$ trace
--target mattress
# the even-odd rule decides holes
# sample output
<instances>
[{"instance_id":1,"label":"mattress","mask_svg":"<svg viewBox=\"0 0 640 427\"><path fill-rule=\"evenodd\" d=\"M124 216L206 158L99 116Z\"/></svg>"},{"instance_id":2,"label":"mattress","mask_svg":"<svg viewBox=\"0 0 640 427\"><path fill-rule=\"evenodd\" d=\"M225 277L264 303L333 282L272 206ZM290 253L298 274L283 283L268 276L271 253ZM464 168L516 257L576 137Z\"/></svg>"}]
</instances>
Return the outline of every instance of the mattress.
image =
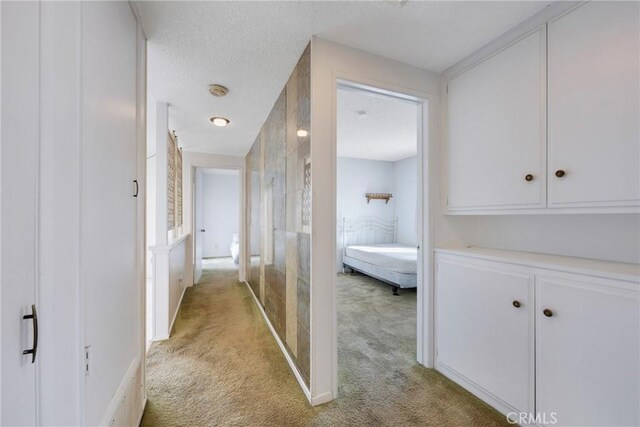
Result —
<instances>
[{"instance_id":1,"label":"mattress","mask_svg":"<svg viewBox=\"0 0 640 427\"><path fill-rule=\"evenodd\" d=\"M415 246L404 245L400 244L375 244L373 245L368 245L348 246L345 250L346 257L368 263L393 272L404 274L417 274L417 250Z\"/></svg>"}]
</instances>

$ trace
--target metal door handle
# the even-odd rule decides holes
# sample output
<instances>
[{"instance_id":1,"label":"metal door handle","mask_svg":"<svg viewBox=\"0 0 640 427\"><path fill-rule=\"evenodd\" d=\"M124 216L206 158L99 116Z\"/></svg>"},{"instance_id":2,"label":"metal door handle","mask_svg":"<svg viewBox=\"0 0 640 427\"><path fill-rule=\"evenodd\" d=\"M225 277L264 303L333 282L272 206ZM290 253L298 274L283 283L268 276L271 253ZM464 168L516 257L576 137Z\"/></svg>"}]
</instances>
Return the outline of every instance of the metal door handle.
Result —
<instances>
[{"instance_id":1,"label":"metal door handle","mask_svg":"<svg viewBox=\"0 0 640 427\"><path fill-rule=\"evenodd\" d=\"M200 232L205 232L205 229L200 229Z\"/></svg>"},{"instance_id":2,"label":"metal door handle","mask_svg":"<svg viewBox=\"0 0 640 427\"><path fill-rule=\"evenodd\" d=\"M37 313L35 304L31 306L32 310L32 314L24 315L23 320L32 319L34 331L33 336L33 348L27 350L23 350L23 355L32 354L32 363L35 363L36 356L37 352L38 340L38 324Z\"/></svg>"},{"instance_id":3,"label":"metal door handle","mask_svg":"<svg viewBox=\"0 0 640 427\"><path fill-rule=\"evenodd\" d=\"M138 197L139 191L139 185L137 180L132 181L134 182L135 186L135 192L133 196L134 197Z\"/></svg>"}]
</instances>

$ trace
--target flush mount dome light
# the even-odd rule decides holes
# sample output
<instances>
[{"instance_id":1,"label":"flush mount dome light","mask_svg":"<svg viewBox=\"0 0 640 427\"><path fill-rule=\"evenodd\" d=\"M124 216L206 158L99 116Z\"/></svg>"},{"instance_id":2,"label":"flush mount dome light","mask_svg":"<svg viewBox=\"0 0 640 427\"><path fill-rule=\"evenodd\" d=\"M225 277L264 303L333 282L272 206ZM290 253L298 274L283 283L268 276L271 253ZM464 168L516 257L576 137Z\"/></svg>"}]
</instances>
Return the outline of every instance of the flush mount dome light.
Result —
<instances>
[{"instance_id":1,"label":"flush mount dome light","mask_svg":"<svg viewBox=\"0 0 640 427\"><path fill-rule=\"evenodd\" d=\"M228 92L228 89L224 86L217 84L213 84L208 87L209 91L212 95L217 97L221 97L225 96Z\"/></svg>"},{"instance_id":2,"label":"flush mount dome light","mask_svg":"<svg viewBox=\"0 0 640 427\"><path fill-rule=\"evenodd\" d=\"M308 131L304 129L300 129L298 130L297 131L297 136L303 138L308 136Z\"/></svg>"},{"instance_id":3,"label":"flush mount dome light","mask_svg":"<svg viewBox=\"0 0 640 427\"><path fill-rule=\"evenodd\" d=\"M230 122L229 120L223 117L211 117L210 120L214 125L218 126L223 127L229 124Z\"/></svg>"}]
</instances>

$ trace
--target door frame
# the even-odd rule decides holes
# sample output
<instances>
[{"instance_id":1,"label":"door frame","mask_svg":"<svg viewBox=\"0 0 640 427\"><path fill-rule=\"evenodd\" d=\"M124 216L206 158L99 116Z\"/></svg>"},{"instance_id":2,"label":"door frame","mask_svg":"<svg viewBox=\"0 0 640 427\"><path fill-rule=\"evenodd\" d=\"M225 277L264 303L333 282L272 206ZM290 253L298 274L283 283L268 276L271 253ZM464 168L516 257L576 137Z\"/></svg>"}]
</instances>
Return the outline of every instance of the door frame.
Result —
<instances>
[{"instance_id":1,"label":"door frame","mask_svg":"<svg viewBox=\"0 0 640 427\"><path fill-rule=\"evenodd\" d=\"M433 253L433 216L430 211L430 188L431 181L428 171L432 143L429 139L430 118L429 109L434 97L428 93L345 73L334 71L332 79L331 150L331 166L333 206L336 207L337 193L337 92L339 87L348 87L417 102L418 106L417 153L418 219L418 240L419 254L417 298L416 335L416 361L427 367L433 367L434 359L433 333L434 329L433 312ZM330 306L322 308L329 311L332 317L331 334L332 348L320 352L332 359L332 375L333 399L338 396L338 356L337 305L336 299L337 283L337 274L333 274L330 283L331 296ZM337 213L334 208L331 220L334 240L336 235L337 225ZM333 261L338 256L335 239L330 249Z\"/></svg>"},{"instance_id":2,"label":"door frame","mask_svg":"<svg viewBox=\"0 0 640 427\"><path fill-rule=\"evenodd\" d=\"M246 224L245 201L245 179L244 166L232 166L225 164L219 166L215 165L198 163L189 164L190 175L189 183L191 191L191 233L193 237L191 242L192 260L193 284L194 286L199 278L196 278L196 244L197 234L195 217L196 215L196 184L197 180L196 175L198 169L207 169L234 170L238 172L238 189L239 201L238 205L239 231L239 263L238 270L240 283L245 280L245 228Z\"/></svg>"}]
</instances>

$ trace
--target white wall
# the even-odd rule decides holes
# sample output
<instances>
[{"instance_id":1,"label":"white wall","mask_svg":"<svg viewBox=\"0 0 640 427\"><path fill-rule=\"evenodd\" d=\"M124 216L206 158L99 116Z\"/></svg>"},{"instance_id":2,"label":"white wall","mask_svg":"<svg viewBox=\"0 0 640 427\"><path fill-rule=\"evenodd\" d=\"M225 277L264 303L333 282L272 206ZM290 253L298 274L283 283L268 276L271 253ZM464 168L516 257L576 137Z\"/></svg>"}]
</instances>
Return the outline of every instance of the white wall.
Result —
<instances>
[{"instance_id":1,"label":"white wall","mask_svg":"<svg viewBox=\"0 0 640 427\"><path fill-rule=\"evenodd\" d=\"M574 215L560 214L558 215L519 215L456 217L452 216L445 219L449 226L462 237L467 245L564 255L634 263L640 263L640 216L633 214L596 214Z\"/></svg>"},{"instance_id":2,"label":"white wall","mask_svg":"<svg viewBox=\"0 0 640 427\"><path fill-rule=\"evenodd\" d=\"M156 244L156 232L157 227L156 222L156 203L157 189L156 182L157 178L156 163L157 158L155 154L147 157L146 178L146 228L148 231L146 234L146 246L148 248ZM152 266L151 253L147 250L147 276L151 278Z\"/></svg>"},{"instance_id":3,"label":"white wall","mask_svg":"<svg viewBox=\"0 0 640 427\"><path fill-rule=\"evenodd\" d=\"M417 205L418 197L418 185L417 156L413 156L394 163L394 208L395 216L398 220L397 229L397 242L410 245L417 245L418 241Z\"/></svg>"},{"instance_id":4,"label":"white wall","mask_svg":"<svg viewBox=\"0 0 640 427\"><path fill-rule=\"evenodd\" d=\"M203 200L203 174L202 169L198 168L195 173L194 182L194 203L193 201L194 212L193 219L194 225L192 234L194 243L193 257L194 261L194 273L193 284L197 283L200 279L202 274L203 242L202 238L204 205Z\"/></svg>"},{"instance_id":5,"label":"white wall","mask_svg":"<svg viewBox=\"0 0 640 427\"><path fill-rule=\"evenodd\" d=\"M239 234L240 179L238 171L222 172L223 173L207 172L203 174L203 193L202 197L203 211L203 227L206 231L197 235L202 238L203 246L203 257L229 257L233 234Z\"/></svg>"},{"instance_id":6,"label":"white wall","mask_svg":"<svg viewBox=\"0 0 640 427\"><path fill-rule=\"evenodd\" d=\"M170 317L169 332L170 332L174 322L186 287L185 276L190 267L186 262L187 247L188 239L184 239L179 243L171 248L169 254L169 295L168 304Z\"/></svg>"}]
</instances>

